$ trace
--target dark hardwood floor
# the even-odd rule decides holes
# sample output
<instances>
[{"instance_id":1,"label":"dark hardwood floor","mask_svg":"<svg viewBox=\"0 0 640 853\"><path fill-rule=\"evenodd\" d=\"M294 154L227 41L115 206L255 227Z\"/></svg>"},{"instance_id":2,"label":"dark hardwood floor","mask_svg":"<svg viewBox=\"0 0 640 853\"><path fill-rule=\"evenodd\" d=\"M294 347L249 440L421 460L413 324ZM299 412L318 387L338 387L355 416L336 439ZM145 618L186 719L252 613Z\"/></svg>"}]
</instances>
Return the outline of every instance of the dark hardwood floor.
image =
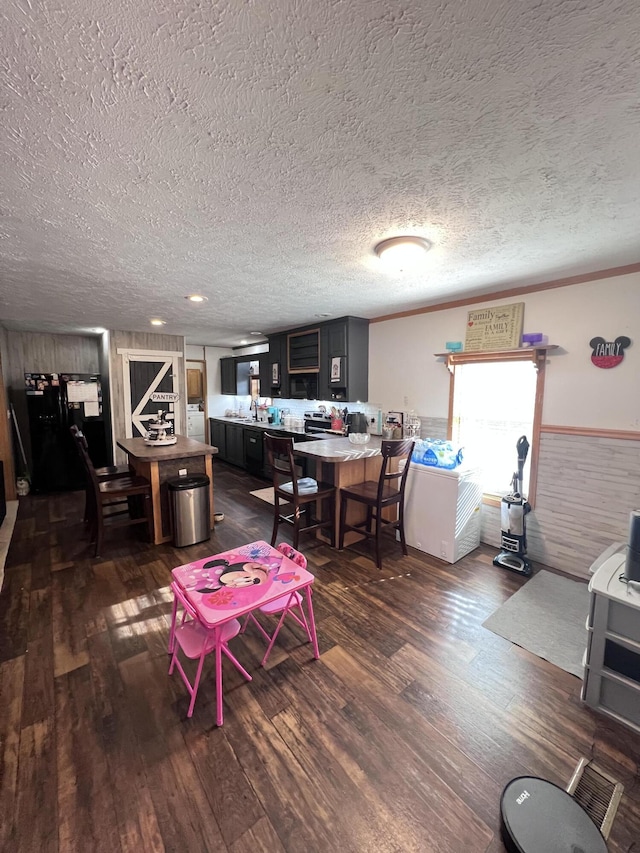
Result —
<instances>
[{"instance_id":1,"label":"dark hardwood floor","mask_svg":"<svg viewBox=\"0 0 640 853\"><path fill-rule=\"evenodd\" d=\"M248 493L267 484L215 462L216 509L226 514L209 542L186 549L147 546L140 529L108 534L102 559L92 560L82 525L82 494L22 498L0 599L0 850L24 853L179 851L229 853L344 851L471 853L503 851L499 836L499 796L504 785L516 775L537 775L565 786L580 756L592 757L626 785L609 844L611 852L640 851L640 736L588 710L579 700L580 680L480 627L483 621L525 581L492 565L493 550L483 547L453 566L413 551L406 559L392 540L385 546L383 571L376 570L366 545L340 553L310 540L302 545L316 579L314 600L321 654L319 662L298 633L283 628L266 670L258 666L264 647L255 629L232 641L232 649L254 678L250 684L225 660L225 724L215 727L215 683L209 661L192 718L186 719L188 696L177 674L169 679L166 647L171 607L170 570L176 565L271 535L271 507Z\"/></svg>"}]
</instances>

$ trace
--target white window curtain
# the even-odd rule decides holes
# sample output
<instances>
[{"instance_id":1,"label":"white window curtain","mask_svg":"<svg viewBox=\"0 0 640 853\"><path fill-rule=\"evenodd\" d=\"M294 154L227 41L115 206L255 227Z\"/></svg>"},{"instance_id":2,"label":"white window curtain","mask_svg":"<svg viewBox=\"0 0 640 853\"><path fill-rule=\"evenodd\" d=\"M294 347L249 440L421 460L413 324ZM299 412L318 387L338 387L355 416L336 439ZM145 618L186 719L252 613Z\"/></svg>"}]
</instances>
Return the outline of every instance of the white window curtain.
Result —
<instances>
[{"instance_id":1,"label":"white window curtain","mask_svg":"<svg viewBox=\"0 0 640 853\"><path fill-rule=\"evenodd\" d=\"M537 372L533 363L528 361L459 364L455 366L452 435L453 444L463 447L464 460L481 468L485 493L504 494L510 491L511 480L517 468L516 442L524 434L531 445L536 395ZM524 470L524 495L528 495L528 489L531 454L529 454Z\"/></svg>"}]
</instances>

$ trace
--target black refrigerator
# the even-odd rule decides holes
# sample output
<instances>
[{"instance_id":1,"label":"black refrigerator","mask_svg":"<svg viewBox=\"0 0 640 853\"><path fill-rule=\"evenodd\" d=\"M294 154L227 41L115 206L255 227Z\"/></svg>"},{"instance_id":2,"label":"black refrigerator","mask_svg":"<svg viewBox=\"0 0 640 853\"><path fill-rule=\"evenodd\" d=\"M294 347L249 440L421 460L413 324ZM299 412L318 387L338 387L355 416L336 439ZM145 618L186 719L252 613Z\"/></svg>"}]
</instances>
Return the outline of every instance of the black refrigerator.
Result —
<instances>
[{"instance_id":1,"label":"black refrigerator","mask_svg":"<svg viewBox=\"0 0 640 853\"><path fill-rule=\"evenodd\" d=\"M78 452L70 432L70 427L75 424L85 434L89 448L89 454L95 467L100 467L108 464L107 439L103 411L100 375L85 373L62 374L52 373L25 373L26 398L32 460L31 489L34 494L84 489L85 478Z\"/></svg>"}]
</instances>

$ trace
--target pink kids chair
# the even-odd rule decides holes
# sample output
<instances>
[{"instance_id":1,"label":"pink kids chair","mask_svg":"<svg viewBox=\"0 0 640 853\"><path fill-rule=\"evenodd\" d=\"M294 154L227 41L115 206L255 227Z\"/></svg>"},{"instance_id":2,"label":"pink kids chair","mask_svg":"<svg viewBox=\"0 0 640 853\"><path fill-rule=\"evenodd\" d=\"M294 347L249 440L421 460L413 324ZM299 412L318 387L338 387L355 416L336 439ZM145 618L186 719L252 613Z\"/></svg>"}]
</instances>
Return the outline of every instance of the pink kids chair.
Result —
<instances>
[{"instance_id":1,"label":"pink kids chair","mask_svg":"<svg viewBox=\"0 0 640 853\"><path fill-rule=\"evenodd\" d=\"M306 632L309 642L313 643L311 632L302 605L302 596L297 592L285 594L258 609L262 612L269 615L281 614L280 619L272 635L270 635L255 618L252 613L248 614L242 627L241 632L245 631L249 621L252 621L268 643L265 654L260 665L264 666L269 656L281 627L287 615L297 622ZM301 567L307 569L307 560L303 555L287 543L281 543L277 546L277 550Z\"/></svg>"},{"instance_id":2,"label":"pink kids chair","mask_svg":"<svg viewBox=\"0 0 640 853\"><path fill-rule=\"evenodd\" d=\"M183 593L179 585L174 581L171 586L174 596L173 616L169 640L169 651L172 655L169 671L170 676L176 666L191 697L187 718L192 716L205 658L211 651L217 650L216 629L208 629L200 622L194 609ZM237 618L223 624L219 629L219 651L223 652L249 682L253 677L244 669L228 648L228 642L240 632L241 625ZM216 722L219 727L223 724L222 680L222 669L220 656L216 655L219 665L216 666L216 707L217 713ZM180 649L188 659L199 659L196 674L193 684L189 681L178 655ZM178 608L182 608L182 617L178 622Z\"/></svg>"}]
</instances>

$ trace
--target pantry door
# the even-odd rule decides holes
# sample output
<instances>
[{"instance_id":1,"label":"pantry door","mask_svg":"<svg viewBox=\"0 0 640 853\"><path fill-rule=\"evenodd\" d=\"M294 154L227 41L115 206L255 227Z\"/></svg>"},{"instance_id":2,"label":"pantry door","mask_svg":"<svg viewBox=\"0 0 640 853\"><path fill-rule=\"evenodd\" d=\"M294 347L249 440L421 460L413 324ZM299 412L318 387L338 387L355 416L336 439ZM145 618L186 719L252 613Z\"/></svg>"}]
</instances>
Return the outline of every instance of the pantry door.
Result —
<instances>
[{"instance_id":1,"label":"pantry door","mask_svg":"<svg viewBox=\"0 0 640 853\"><path fill-rule=\"evenodd\" d=\"M118 351L122 354L125 407L125 437L145 437L147 433L147 424L157 413L160 409L167 412L167 420L173 422L175 434L182 434L181 407L172 402L166 403L153 402L151 396L156 392L178 393L179 360L183 354L174 352L125 351Z\"/></svg>"}]
</instances>

